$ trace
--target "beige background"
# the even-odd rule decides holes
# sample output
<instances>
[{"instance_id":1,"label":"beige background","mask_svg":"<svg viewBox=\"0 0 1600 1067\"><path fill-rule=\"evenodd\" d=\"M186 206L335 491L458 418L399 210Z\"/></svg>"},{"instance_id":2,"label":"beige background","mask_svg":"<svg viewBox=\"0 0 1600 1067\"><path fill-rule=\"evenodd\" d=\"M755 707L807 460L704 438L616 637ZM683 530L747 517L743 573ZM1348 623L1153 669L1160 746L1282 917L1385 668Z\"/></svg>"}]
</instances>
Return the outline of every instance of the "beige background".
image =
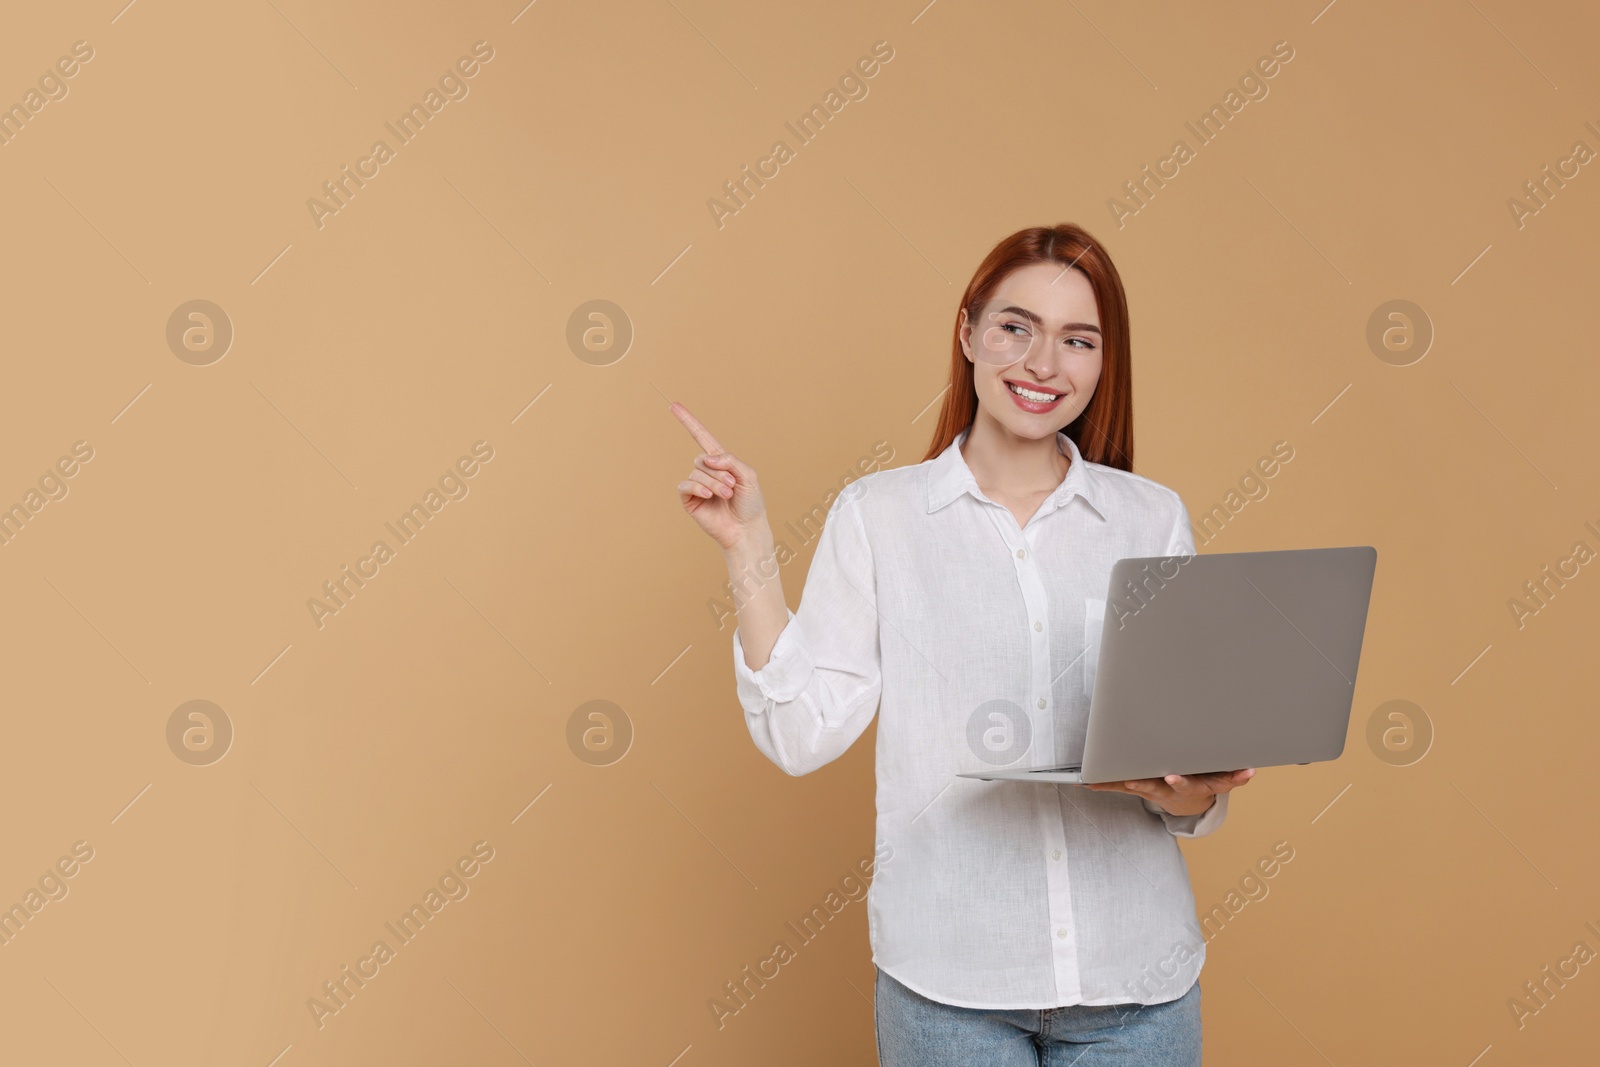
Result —
<instances>
[{"instance_id":1,"label":"beige background","mask_svg":"<svg viewBox=\"0 0 1600 1067\"><path fill-rule=\"evenodd\" d=\"M681 399L761 475L775 526L807 515L880 440L906 465L927 449L959 291L991 244L1019 227L1076 220L1106 243L1125 277L1134 321L1139 471L1180 491L1197 521L1282 440L1295 454L1205 550L1374 544L1380 560L1348 744L1338 762L1263 772L1215 836L1184 845L1201 909L1221 903L1280 840L1296 854L1214 938L1203 979L1208 1064L1570 1064L1591 1053L1600 966L1589 964L1519 1028L1506 1003L1600 927L1593 776L1600 580L1589 563L1519 629L1507 602L1582 542L1600 549L1593 296L1600 179L1589 164L1520 228L1506 203L1580 141L1600 150L1596 10L1568 4L1002 4L389 3L107 1L17 8L0 36L0 102L19 101L81 39L95 54L0 152L6 219L0 504L10 507L81 440L94 454L0 551L6 699L0 904L18 903L77 841L94 854L0 951L6 1062L145 1065L874 1063L865 904L853 903L722 1028L707 1005L873 849L872 732L817 774L789 779L754 749L735 698L720 554L681 511L674 490L697 450L666 407ZM454 100L319 229L306 205L479 40L495 52ZM706 206L881 40L895 50L868 87L721 229ZM319 1030L307 1003L481 840L494 859ZM1282 39L1295 58L1120 229L1106 205ZM306 605L481 440L494 459L320 629ZM168 317L195 298L216 302L236 331L223 359L195 367L167 347ZM1368 318L1396 298L1419 304L1436 334L1421 361L1396 367L1367 345ZM221 761L191 766L167 746L167 720L188 700L214 701L235 732ZM620 706L635 734L620 762L591 766L568 747L568 719L592 699ZM599 367L567 346L568 318L596 298L618 304L636 332L625 356ZM1367 720L1389 700L1413 701L1434 732L1425 756L1368 745ZM797 606L811 544L784 580Z\"/></svg>"}]
</instances>

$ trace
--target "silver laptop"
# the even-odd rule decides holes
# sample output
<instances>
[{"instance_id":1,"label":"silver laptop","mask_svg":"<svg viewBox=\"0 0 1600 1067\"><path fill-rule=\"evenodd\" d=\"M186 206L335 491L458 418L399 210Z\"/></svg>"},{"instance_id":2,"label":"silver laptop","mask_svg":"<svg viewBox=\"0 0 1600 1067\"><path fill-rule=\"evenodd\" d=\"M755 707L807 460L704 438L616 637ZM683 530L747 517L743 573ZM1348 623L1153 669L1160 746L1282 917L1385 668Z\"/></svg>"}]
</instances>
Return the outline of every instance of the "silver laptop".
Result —
<instances>
[{"instance_id":1,"label":"silver laptop","mask_svg":"<svg viewBox=\"0 0 1600 1067\"><path fill-rule=\"evenodd\" d=\"M1343 752L1376 563L1374 546L1339 547L1121 559L1112 566L1081 764L962 772L960 777L1081 784L1332 760Z\"/></svg>"}]
</instances>

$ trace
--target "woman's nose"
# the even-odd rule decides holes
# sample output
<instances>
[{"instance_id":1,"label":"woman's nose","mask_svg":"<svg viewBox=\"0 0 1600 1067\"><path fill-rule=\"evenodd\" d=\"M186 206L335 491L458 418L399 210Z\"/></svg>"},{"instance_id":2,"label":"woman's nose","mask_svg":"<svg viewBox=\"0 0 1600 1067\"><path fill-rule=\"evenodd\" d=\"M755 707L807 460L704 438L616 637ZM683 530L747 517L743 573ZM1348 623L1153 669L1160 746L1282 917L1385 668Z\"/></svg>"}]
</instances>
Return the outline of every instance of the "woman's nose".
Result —
<instances>
[{"instance_id":1,"label":"woman's nose","mask_svg":"<svg viewBox=\"0 0 1600 1067\"><path fill-rule=\"evenodd\" d=\"M1043 353L1031 353L1023 360L1023 367L1041 381L1049 380L1059 370L1059 363L1050 350L1046 349Z\"/></svg>"}]
</instances>

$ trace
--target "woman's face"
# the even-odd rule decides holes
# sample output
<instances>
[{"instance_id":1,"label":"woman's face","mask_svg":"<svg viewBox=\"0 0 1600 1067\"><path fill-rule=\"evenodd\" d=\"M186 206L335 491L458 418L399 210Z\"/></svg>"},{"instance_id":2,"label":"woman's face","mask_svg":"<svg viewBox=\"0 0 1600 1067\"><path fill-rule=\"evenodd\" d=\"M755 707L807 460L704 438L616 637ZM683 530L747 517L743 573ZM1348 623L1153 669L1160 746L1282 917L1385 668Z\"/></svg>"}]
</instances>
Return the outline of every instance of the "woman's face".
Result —
<instances>
[{"instance_id":1,"label":"woman's face","mask_svg":"<svg viewBox=\"0 0 1600 1067\"><path fill-rule=\"evenodd\" d=\"M1102 373L1102 339L1096 301L1090 281L1080 271L1055 263L1035 263L1015 270L1002 281L976 321L970 320L962 309L960 338L965 354L974 367L974 384L981 411L1018 436L1031 439L1051 437L1071 423L1087 406ZM1030 391L1032 398L1018 394L1014 386Z\"/></svg>"}]
</instances>

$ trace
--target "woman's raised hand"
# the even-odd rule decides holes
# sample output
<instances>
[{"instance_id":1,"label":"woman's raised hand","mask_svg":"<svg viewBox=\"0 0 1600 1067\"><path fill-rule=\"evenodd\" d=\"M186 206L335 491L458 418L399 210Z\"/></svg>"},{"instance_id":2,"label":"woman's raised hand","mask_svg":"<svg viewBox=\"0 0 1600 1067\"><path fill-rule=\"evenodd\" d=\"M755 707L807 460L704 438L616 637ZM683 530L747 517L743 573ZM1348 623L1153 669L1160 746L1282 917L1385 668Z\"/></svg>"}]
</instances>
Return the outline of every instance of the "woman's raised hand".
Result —
<instances>
[{"instance_id":1,"label":"woman's raised hand","mask_svg":"<svg viewBox=\"0 0 1600 1067\"><path fill-rule=\"evenodd\" d=\"M701 449L688 478L678 484L681 504L707 534L725 550L731 550L745 540L747 534L760 529L766 520L764 500L753 469L725 451L710 432L681 403L673 402L669 408L684 425Z\"/></svg>"}]
</instances>

